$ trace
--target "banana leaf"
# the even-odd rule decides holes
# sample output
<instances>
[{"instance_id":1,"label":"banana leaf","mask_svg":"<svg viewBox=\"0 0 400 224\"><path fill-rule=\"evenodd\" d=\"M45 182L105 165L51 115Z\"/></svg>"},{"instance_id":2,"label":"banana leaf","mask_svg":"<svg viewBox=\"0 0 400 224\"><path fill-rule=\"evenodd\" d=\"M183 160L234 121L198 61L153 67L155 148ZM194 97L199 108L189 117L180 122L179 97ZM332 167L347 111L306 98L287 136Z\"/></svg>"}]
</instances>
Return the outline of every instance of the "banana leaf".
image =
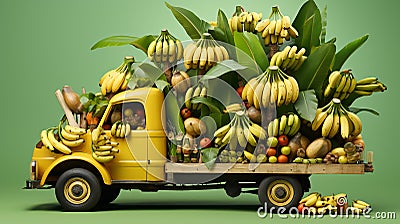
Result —
<instances>
[{"instance_id":1,"label":"banana leaf","mask_svg":"<svg viewBox=\"0 0 400 224\"><path fill-rule=\"evenodd\" d=\"M225 14L222 10L218 10L217 23L219 28L224 32L226 39L226 41L225 42L231 45L234 45L234 42L233 35L230 29L229 25L228 20Z\"/></svg>"},{"instance_id":2,"label":"banana leaf","mask_svg":"<svg viewBox=\"0 0 400 224\"><path fill-rule=\"evenodd\" d=\"M253 70L257 73L262 73L260 72L265 71L269 64L268 58L263 48L258 39L257 35L244 31L243 33L234 31L234 43L235 41L237 59L239 63Z\"/></svg>"},{"instance_id":3,"label":"banana leaf","mask_svg":"<svg viewBox=\"0 0 400 224\"><path fill-rule=\"evenodd\" d=\"M172 92L168 92L170 93L166 95L164 100L164 104L166 119L163 119L164 122L167 122L167 125L168 129L169 129L175 133L185 133L184 125L183 122L182 118L180 114L180 107L178 104L177 98L175 96Z\"/></svg>"},{"instance_id":4,"label":"banana leaf","mask_svg":"<svg viewBox=\"0 0 400 224\"><path fill-rule=\"evenodd\" d=\"M207 32L211 27L211 25L207 22L203 20L202 20L198 17L192 12L186 9L179 7L175 7L165 2L166 5L171 11L180 24L182 25L186 32L190 37L190 38L194 40L196 39L200 39L203 33Z\"/></svg>"},{"instance_id":5,"label":"banana leaf","mask_svg":"<svg viewBox=\"0 0 400 224\"><path fill-rule=\"evenodd\" d=\"M243 66L235 61L233 60L227 60L219 62L217 65L216 65L211 68L199 81L202 82L213 79L218 78L226 73L234 71L237 72L248 74L249 70L247 67Z\"/></svg>"},{"instance_id":6,"label":"banana leaf","mask_svg":"<svg viewBox=\"0 0 400 224\"><path fill-rule=\"evenodd\" d=\"M322 28L320 37L320 41L321 43L325 43L327 30L327 5L326 5L323 10L321 14L321 18Z\"/></svg>"},{"instance_id":7,"label":"banana leaf","mask_svg":"<svg viewBox=\"0 0 400 224\"><path fill-rule=\"evenodd\" d=\"M308 18L311 17L318 8L316 4L313 0L310 0L308 1L302 5L294 20L292 24L296 29L300 29Z\"/></svg>"},{"instance_id":8,"label":"banana leaf","mask_svg":"<svg viewBox=\"0 0 400 224\"><path fill-rule=\"evenodd\" d=\"M215 163L219 150L218 148L206 148L201 150L202 157L202 161L204 162L206 167L210 170L212 169Z\"/></svg>"},{"instance_id":9,"label":"banana leaf","mask_svg":"<svg viewBox=\"0 0 400 224\"><path fill-rule=\"evenodd\" d=\"M297 100L294 105L294 106L300 117L306 120L311 122L314 119L315 115L318 105L318 100L316 96L315 91L313 89L309 90L301 91Z\"/></svg>"},{"instance_id":10,"label":"banana leaf","mask_svg":"<svg viewBox=\"0 0 400 224\"><path fill-rule=\"evenodd\" d=\"M151 35L147 35L140 38L131 36L113 36L105 38L101 40L94 44L91 48L91 50L95 50L95 49L113 46L120 46L129 45L129 44L143 51L147 54L147 49L151 42L155 40L156 36Z\"/></svg>"},{"instance_id":11,"label":"banana leaf","mask_svg":"<svg viewBox=\"0 0 400 224\"><path fill-rule=\"evenodd\" d=\"M329 73L330 66L334 57L336 48L334 44L328 43L316 48L314 52L310 54L308 58L301 67L295 74L296 79L298 82L300 90L301 91L312 89L314 89L318 99L322 99L322 87L325 80L328 77Z\"/></svg>"},{"instance_id":12,"label":"banana leaf","mask_svg":"<svg viewBox=\"0 0 400 224\"><path fill-rule=\"evenodd\" d=\"M320 37L322 28L321 15L319 9L316 9L312 15L306 19L302 25L297 28L299 33L299 37L295 39L297 47L302 47L306 49L306 54L310 54L311 50L315 47L321 46L320 45Z\"/></svg>"},{"instance_id":13,"label":"banana leaf","mask_svg":"<svg viewBox=\"0 0 400 224\"><path fill-rule=\"evenodd\" d=\"M334 63L332 69L333 71L337 71L341 69L346 60L360 47L366 42L369 36L368 34L365 35L349 43L344 47L336 54Z\"/></svg>"}]
</instances>

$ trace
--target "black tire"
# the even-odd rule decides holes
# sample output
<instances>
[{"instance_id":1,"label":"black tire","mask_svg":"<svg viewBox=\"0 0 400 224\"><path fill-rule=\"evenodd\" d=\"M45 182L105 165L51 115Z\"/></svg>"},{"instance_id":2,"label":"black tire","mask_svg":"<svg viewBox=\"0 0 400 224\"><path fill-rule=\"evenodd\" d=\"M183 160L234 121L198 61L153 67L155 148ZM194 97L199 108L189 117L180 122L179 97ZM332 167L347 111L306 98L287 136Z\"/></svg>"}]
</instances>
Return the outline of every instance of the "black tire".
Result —
<instances>
[{"instance_id":1,"label":"black tire","mask_svg":"<svg viewBox=\"0 0 400 224\"><path fill-rule=\"evenodd\" d=\"M63 173L58 179L56 183L55 189L56 197L58 201L64 210L69 211L88 211L93 209L98 203L101 197L101 185L98 179L94 174L89 171L85 169L79 168L74 168Z\"/></svg>"},{"instance_id":2,"label":"black tire","mask_svg":"<svg viewBox=\"0 0 400 224\"><path fill-rule=\"evenodd\" d=\"M297 206L303 195L303 190L300 181L296 178L288 176L271 176L266 178L260 183L258 191L258 195L260 203L264 206L265 202L269 211L277 212L279 207L285 208L280 211L282 212L289 212L289 209ZM274 208L274 210L270 209Z\"/></svg>"},{"instance_id":3,"label":"black tire","mask_svg":"<svg viewBox=\"0 0 400 224\"><path fill-rule=\"evenodd\" d=\"M118 187L111 186L105 185L103 185L102 190L101 199L100 197L99 205L106 205L112 202L119 196L121 189Z\"/></svg>"}]
</instances>

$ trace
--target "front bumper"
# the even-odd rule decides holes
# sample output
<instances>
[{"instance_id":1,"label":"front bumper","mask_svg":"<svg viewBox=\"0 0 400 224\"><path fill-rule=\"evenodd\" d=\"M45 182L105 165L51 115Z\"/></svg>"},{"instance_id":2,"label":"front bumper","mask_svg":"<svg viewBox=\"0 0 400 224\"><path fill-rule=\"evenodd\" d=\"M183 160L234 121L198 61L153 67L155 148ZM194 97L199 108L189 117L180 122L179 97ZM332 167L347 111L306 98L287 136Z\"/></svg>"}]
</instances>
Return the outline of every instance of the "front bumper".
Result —
<instances>
[{"instance_id":1,"label":"front bumper","mask_svg":"<svg viewBox=\"0 0 400 224\"><path fill-rule=\"evenodd\" d=\"M40 181L38 180L26 180L25 187L22 189L38 189L43 187L40 187Z\"/></svg>"}]
</instances>

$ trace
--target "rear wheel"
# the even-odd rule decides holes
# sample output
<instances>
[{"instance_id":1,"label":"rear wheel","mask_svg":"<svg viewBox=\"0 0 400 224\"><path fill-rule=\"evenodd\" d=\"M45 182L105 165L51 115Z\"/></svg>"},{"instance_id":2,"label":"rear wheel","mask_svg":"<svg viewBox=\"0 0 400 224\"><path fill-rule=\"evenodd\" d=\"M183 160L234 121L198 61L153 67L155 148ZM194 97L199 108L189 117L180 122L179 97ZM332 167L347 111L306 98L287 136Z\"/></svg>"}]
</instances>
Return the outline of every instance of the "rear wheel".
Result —
<instances>
[{"instance_id":1,"label":"rear wheel","mask_svg":"<svg viewBox=\"0 0 400 224\"><path fill-rule=\"evenodd\" d=\"M101 195L101 187L100 183L98 179L94 174L89 171L85 169L79 168L74 168L63 173L58 179L55 188L56 197L58 201L64 210L71 211L87 211L93 209L98 203L100 199Z\"/></svg>"},{"instance_id":2,"label":"rear wheel","mask_svg":"<svg viewBox=\"0 0 400 224\"><path fill-rule=\"evenodd\" d=\"M258 196L261 203L263 205L266 203L268 210L274 208L275 213L279 207L283 207L287 213L291 207L297 207L298 203L301 199L303 195L302 187L299 181L295 178L287 176L271 176L266 178L260 183L258 191Z\"/></svg>"}]
</instances>

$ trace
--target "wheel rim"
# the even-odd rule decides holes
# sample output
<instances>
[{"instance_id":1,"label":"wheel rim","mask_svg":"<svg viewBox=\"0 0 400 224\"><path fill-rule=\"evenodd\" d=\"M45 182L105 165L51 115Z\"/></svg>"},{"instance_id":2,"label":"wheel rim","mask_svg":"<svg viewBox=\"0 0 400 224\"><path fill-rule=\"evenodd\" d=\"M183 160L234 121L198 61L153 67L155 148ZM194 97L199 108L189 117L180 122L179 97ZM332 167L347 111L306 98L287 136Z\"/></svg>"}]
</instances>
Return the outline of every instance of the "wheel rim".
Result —
<instances>
[{"instance_id":1,"label":"wheel rim","mask_svg":"<svg viewBox=\"0 0 400 224\"><path fill-rule=\"evenodd\" d=\"M64 195L67 200L71 203L76 205L81 204L87 201L90 196L91 192L89 183L84 179L80 177L75 177L70 179L65 183L64 188Z\"/></svg>"},{"instance_id":2,"label":"wheel rim","mask_svg":"<svg viewBox=\"0 0 400 224\"><path fill-rule=\"evenodd\" d=\"M268 186L267 193L268 200L273 204L277 206L285 206L290 203L294 196L294 189L291 183L286 180L275 180Z\"/></svg>"}]
</instances>

